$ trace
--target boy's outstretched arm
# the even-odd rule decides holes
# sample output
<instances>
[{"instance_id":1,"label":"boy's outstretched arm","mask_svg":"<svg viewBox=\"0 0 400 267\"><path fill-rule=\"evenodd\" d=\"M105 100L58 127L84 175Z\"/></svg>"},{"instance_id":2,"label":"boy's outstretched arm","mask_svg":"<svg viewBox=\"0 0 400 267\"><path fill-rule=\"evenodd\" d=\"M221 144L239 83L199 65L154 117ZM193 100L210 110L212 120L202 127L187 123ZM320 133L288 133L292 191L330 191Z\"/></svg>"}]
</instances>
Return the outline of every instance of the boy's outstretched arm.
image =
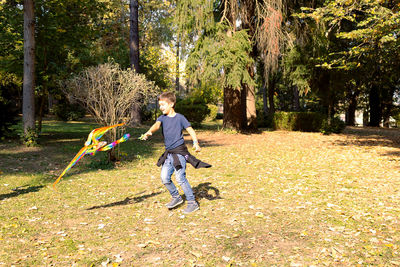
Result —
<instances>
[{"instance_id":1,"label":"boy's outstretched arm","mask_svg":"<svg viewBox=\"0 0 400 267\"><path fill-rule=\"evenodd\" d=\"M195 132L193 128L192 127L188 127L187 129L186 127L187 132L189 133L191 137L193 142L193 146L195 150L195 152L197 152L201 151L201 146L200 148L199 143Z\"/></svg>"},{"instance_id":2,"label":"boy's outstretched arm","mask_svg":"<svg viewBox=\"0 0 400 267\"><path fill-rule=\"evenodd\" d=\"M160 129L161 123L160 121L156 121L145 134L144 133L142 137L141 137L143 140L147 140L149 136L150 136L155 132Z\"/></svg>"}]
</instances>

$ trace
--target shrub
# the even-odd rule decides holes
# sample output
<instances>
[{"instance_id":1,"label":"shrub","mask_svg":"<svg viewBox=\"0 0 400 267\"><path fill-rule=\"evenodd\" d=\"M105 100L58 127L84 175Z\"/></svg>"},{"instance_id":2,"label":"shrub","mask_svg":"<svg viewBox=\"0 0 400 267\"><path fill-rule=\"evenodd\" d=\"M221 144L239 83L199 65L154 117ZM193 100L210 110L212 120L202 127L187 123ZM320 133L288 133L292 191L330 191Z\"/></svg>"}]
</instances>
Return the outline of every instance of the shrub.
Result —
<instances>
[{"instance_id":1,"label":"shrub","mask_svg":"<svg viewBox=\"0 0 400 267\"><path fill-rule=\"evenodd\" d=\"M209 115L205 118L207 119L205 120L212 121L217 119L218 107L216 105L212 104L207 104L207 106L210 111Z\"/></svg>"},{"instance_id":2,"label":"shrub","mask_svg":"<svg viewBox=\"0 0 400 267\"><path fill-rule=\"evenodd\" d=\"M33 147L38 145L39 135L39 133L37 129L33 129L29 128L26 133L22 133L20 134L20 138L24 145L25 145L28 147Z\"/></svg>"},{"instance_id":3,"label":"shrub","mask_svg":"<svg viewBox=\"0 0 400 267\"><path fill-rule=\"evenodd\" d=\"M324 120L321 126L321 127L320 131L324 134L339 133L341 133L345 128L346 127L345 122L344 122L337 117L334 117L331 121L330 126L327 119Z\"/></svg>"},{"instance_id":4,"label":"shrub","mask_svg":"<svg viewBox=\"0 0 400 267\"><path fill-rule=\"evenodd\" d=\"M127 125L136 119L132 116L132 106L136 104L139 108L147 105L148 101L152 99L156 96L157 92L154 82L148 81L143 74L138 74L132 70L124 70L117 64L111 62L96 66L88 67L78 74L61 84L61 88L72 102L77 102L84 106L87 112L92 115L97 122L102 125L113 125L124 121ZM113 137L116 137L116 131L112 130Z\"/></svg>"},{"instance_id":5,"label":"shrub","mask_svg":"<svg viewBox=\"0 0 400 267\"><path fill-rule=\"evenodd\" d=\"M143 106L140 112L141 114L141 118L143 122L147 121L148 122L154 122L162 113L159 108L156 108L156 105L152 104L152 105Z\"/></svg>"},{"instance_id":6,"label":"shrub","mask_svg":"<svg viewBox=\"0 0 400 267\"><path fill-rule=\"evenodd\" d=\"M210 110L206 103L201 99L199 98L190 97L182 100L177 100L175 107L176 112L183 114L188 120L190 122L196 127L200 125L203 120L210 114Z\"/></svg>"},{"instance_id":7,"label":"shrub","mask_svg":"<svg viewBox=\"0 0 400 267\"><path fill-rule=\"evenodd\" d=\"M324 117L322 114L314 112L276 112L272 119L272 128L280 130L299 131L312 132L316 132L320 131Z\"/></svg>"},{"instance_id":8,"label":"shrub","mask_svg":"<svg viewBox=\"0 0 400 267\"><path fill-rule=\"evenodd\" d=\"M135 122L137 118L132 111L133 107L141 108L157 95L157 88L152 81L148 81L143 74L139 74L130 69L124 70L117 63L110 62L96 66L89 67L73 77L60 84L61 88L72 102L77 102L84 106L87 112L92 115L96 122L103 126L114 125L123 122L127 125ZM112 140L116 140L117 136L117 131L114 127L106 135ZM110 159L114 159L115 149L109 150Z\"/></svg>"},{"instance_id":9,"label":"shrub","mask_svg":"<svg viewBox=\"0 0 400 267\"><path fill-rule=\"evenodd\" d=\"M15 124L17 120L20 109L18 104L19 100L19 94L18 92L22 86L22 82L16 75L4 72L0 72L0 138L11 136L13 132L10 127Z\"/></svg>"},{"instance_id":10,"label":"shrub","mask_svg":"<svg viewBox=\"0 0 400 267\"><path fill-rule=\"evenodd\" d=\"M79 104L75 104L63 103L64 104L59 104L54 106L53 111L56 116L59 120L68 121L73 120L77 120L84 117L86 113L85 109L81 106Z\"/></svg>"}]
</instances>

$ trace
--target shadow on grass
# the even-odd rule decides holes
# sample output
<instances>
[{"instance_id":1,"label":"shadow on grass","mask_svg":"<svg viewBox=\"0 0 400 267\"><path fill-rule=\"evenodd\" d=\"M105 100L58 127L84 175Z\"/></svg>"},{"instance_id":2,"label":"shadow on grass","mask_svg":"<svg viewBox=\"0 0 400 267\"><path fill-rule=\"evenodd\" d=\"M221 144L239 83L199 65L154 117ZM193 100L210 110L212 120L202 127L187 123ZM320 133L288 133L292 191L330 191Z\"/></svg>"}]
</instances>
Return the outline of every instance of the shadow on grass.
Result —
<instances>
[{"instance_id":1,"label":"shadow on grass","mask_svg":"<svg viewBox=\"0 0 400 267\"><path fill-rule=\"evenodd\" d=\"M211 183L209 182L205 182L207 183L202 183L193 188L193 191L197 200L204 199L210 200L210 201L218 199L222 199L222 197L220 197L220 190L215 187L211 186Z\"/></svg>"},{"instance_id":2,"label":"shadow on grass","mask_svg":"<svg viewBox=\"0 0 400 267\"><path fill-rule=\"evenodd\" d=\"M20 195L26 194L34 192L37 192L45 186L43 185L40 185L36 186L24 186L13 189L13 192L5 194L1 194L0 197L0 201L10 198L19 196ZM27 188L24 188L25 187Z\"/></svg>"},{"instance_id":3,"label":"shadow on grass","mask_svg":"<svg viewBox=\"0 0 400 267\"><path fill-rule=\"evenodd\" d=\"M159 192L155 192L153 193L140 196L136 197L126 197L124 200L111 203L103 205L95 206L92 207L85 210L92 210L102 208L106 208L118 206L128 205L141 202L149 198L153 197L162 193L160 190Z\"/></svg>"},{"instance_id":4,"label":"shadow on grass","mask_svg":"<svg viewBox=\"0 0 400 267\"><path fill-rule=\"evenodd\" d=\"M359 146L372 147L370 146L381 147L390 147L399 149L399 151L394 152L382 153L386 156L399 157L400 155L400 129L391 129L371 127L346 127L345 131L342 134L348 137L353 137L345 140L341 140L334 142L335 145L346 146L350 145Z\"/></svg>"},{"instance_id":5,"label":"shadow on grass","mask_svg":"<svg viewBox=\"0 0 400 267\"><path fill-rule=\"evenodd\" d=\"M1 144L0 159L0 171L4 174L18 175L19 173L30 174L45 174L45 176L54 176L54 180L60 174L82 147L90 131L99 126L90 121L74 122L62 122L47 119L43 121L43 130L39 142L40 147L27 148L20 144L12 142ZM162 143L162 138L159 132L152 138L151 142L144 142L137 139L141 134L147 130L148 126L143 126L136 128L127 128L123 131L131 134L131 138L127 142L123 143L118 147L121 152L123 162L132 162L140 158L152 157L154 153L154 148ZM84 160L76 164L68 174L75 175L95 171L103 164L102 159L107 152L100 152L93 156L86 155Z\"/></svg>"}]
</instances>

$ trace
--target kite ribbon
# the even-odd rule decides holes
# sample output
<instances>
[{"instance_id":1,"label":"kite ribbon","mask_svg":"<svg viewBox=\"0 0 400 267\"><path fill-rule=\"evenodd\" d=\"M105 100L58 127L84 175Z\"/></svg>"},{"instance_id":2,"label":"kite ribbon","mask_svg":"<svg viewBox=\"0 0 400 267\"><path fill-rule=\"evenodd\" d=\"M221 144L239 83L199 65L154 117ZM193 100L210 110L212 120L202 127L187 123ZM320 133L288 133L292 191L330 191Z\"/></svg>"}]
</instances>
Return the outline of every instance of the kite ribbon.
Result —
<instances>
[{"instance_id":1,"label":"kite ribbon","mask_svg":"<svg viewBox=\"0 0 400 267\"><path fill-rule=\"evenodd\" d=\"M106 146L107 142L102 141L102 142L99 141L104 134L109 130L116 127L124 125L124 123L103 127L92 130L87 139L83 148L80 149L80 150L71 161L61 174L56 180L53 184L53 188L59 182L65 173L69 170L81 159L87 154L94 155L98 151L105 151L109 150L114 147L118 144L124 142L128 140L130 136L129 134L125 134L119 139L107 145Z\"/></svg>"}]
</instances>

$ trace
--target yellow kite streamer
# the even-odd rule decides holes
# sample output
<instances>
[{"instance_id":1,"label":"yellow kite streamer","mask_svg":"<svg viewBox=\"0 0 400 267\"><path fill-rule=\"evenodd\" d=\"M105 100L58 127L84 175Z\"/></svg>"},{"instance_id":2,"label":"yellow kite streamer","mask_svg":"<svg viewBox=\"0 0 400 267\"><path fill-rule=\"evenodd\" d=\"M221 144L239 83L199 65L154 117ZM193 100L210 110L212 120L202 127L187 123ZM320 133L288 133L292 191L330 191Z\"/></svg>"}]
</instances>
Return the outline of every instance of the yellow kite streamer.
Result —
<instances>
[{"instance_id":1,"label":"yellow kite streamer","mask_svg":"<svg viewBox=\"0 0 400 267\"><path fill-rule=\"evenodd\" d=\"M112 148L118 144L125 141L129 139L130 135L125 133L124 136L117 140L107 145L107 142L103 141L99 141L104 134L109 130L116 127L124 125L124 123L98 128L92 130L88 137L86 142L85 142L84 146L76 155L53 184L53 188L59 182L65 173L69 170L82 158L87 154L94 155L98 151L106 151Z\"/></svg>"}]
</instances>

